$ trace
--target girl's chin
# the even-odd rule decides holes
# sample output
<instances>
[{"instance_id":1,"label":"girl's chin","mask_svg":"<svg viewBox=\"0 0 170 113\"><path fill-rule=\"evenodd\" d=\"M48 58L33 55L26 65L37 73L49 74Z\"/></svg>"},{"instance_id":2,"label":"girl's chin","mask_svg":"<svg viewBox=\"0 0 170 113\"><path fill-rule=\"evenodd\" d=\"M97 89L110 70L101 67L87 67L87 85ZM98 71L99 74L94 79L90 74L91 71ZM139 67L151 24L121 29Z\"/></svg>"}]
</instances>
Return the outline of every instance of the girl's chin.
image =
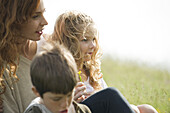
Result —
<instances>
[{"instance_id":1,"label":"girl's chin","mask_svg":"<svg viewBox=\"0 0 170 113\"><path fill-rule=\"evenodd\" d=\"M85 63L86 62L91 60L91 58L84 58Z\"/></svg>"},{"instance_id":2,"label":"girl's chin","mask_svg":"<svg viewBox=\"0 0 170 113\"><path fill-rule=\"evenodd\" d=\"M89 55L85 55L84 57L84 61L90 61L91 59L91 55L87 54Z\"/></svg>"}]
</instances>

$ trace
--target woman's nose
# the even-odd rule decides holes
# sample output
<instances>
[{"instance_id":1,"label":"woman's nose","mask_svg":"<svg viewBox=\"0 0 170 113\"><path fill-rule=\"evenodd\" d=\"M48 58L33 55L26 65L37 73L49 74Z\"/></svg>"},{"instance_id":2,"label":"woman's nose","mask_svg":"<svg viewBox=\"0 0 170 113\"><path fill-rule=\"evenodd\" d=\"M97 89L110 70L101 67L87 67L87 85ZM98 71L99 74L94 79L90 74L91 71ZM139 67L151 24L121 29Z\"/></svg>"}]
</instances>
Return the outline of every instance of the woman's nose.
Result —
<instances>
[{"instance_id":1,"label":"woman's nose","mask_svg":"<svg viewBox=\"0 0 170 113\"><path fill-rule=\"evenodd\" d=\"M44 16L42 16L42 22L41 23L44 27L44 25L48 25L48 23Z\"/></svg>"}]
</instances>

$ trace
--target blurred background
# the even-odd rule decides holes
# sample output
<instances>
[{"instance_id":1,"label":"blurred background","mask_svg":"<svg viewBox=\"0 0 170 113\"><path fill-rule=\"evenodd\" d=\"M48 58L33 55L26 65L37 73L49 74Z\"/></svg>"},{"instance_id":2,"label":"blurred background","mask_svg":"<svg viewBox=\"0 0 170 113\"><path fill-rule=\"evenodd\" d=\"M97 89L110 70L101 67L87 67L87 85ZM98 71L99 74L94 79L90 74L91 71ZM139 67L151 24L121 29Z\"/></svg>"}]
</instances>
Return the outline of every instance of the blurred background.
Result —
<instances>
[{"instance_id":1,"label":"blurred background","mask_svg":"<svg viewBox=\"0 0 170 113\"><path fill-rule=\"evenodd\" d=\"M68 10L78 10L86 13L92 17L96 23L99 29L100 35L100 41L101 47L105 55L109 54L112 58L116 58L136 61L138 62L142 62L161 68L165 69L170 70L170 11L170 0L44 0L44 4L46 9L45 15L49 24L45 29L44 33L50 33L53 31L53 27L56 19L58 15Z\"/></svg>"},{"instance_id":2,"label":"blurred background","mask_svg":"<svg viewBox=\"0 0 170 113\"><path fill-rule=\"evenodd\" d=\"M83 12L89 15L93 18L97 25L99 30L100 36L100 41L101 47L104 53L102 60L102 71L104 79L108 85L118 88L121 92L131 104L139 105L140 104L149 104L156 108L159 113L170 113L170 0L44 0L44 4L46 9L45 15L49 25L45 28L44 33L52 33L56 18L62 13L69 10L78 10Z\"/></svg>"}]
</instances>

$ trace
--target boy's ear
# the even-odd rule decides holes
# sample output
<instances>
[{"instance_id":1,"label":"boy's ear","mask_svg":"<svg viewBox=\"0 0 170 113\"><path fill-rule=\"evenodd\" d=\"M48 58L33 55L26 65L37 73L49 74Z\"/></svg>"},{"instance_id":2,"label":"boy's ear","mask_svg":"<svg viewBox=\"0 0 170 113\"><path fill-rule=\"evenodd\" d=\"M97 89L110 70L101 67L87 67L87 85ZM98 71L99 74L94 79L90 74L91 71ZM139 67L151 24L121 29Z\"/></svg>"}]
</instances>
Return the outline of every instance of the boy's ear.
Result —
<instances>
[{"instance_id":1,"label":"boy's ear","mask_svg":"<svg viewBox=\"0 0 170 113\"><path fill-rule=\"evenodd\" d=\"M40 94L39 93L35 87L34 85L32 88L32 90L37 97L40 97Z\"/></svg>"}]
</instances>

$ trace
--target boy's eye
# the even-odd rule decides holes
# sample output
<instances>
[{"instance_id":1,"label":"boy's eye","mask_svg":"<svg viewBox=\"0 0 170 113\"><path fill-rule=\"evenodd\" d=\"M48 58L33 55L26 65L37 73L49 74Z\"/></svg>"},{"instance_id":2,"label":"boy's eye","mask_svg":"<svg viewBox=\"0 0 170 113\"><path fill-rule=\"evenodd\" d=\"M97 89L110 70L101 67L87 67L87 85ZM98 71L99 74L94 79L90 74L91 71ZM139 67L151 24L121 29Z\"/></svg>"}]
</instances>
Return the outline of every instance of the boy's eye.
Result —
<instances>
[{"instance_id":1,"label":"boy's eye","mask_svg":"<svg viewBox=\"0 0 170 113\"><path fill-rule=\"evenodd\" d=\"M60 98L55 98L51 100L55 101L60 101L62 99Z\"/></svg>"}]
</instances>

